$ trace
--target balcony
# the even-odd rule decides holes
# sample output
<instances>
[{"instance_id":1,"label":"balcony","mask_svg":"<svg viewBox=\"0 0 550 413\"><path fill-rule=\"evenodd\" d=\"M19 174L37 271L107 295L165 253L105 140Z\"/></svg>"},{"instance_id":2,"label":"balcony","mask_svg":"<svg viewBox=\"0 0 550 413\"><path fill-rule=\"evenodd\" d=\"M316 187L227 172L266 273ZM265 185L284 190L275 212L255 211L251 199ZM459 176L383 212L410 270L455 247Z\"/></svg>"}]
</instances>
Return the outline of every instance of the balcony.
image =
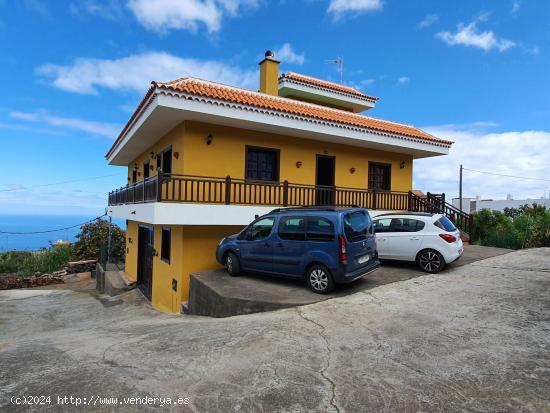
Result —
<instances>
[{"instance_id":1,"label":"balcony","mask_svg":"<svg viewBox=\"0 0 550 413\"><path fill-rule=\"evenodd\" d=\"M224 178L159 173L158 175L112 191L108 195L108 206L149 203L153 202L188 203L286 207L313 206L334 206L339 207L356 206L374 210L385 210L444 213L462 230L469 232L470 216L445 202L445 194L433 194L429 193L425 196L418 196L411 192L379 191L368 189L296 184L287 181L279 182L249 181L228 176Z\"/></svg>"}]
</instances>

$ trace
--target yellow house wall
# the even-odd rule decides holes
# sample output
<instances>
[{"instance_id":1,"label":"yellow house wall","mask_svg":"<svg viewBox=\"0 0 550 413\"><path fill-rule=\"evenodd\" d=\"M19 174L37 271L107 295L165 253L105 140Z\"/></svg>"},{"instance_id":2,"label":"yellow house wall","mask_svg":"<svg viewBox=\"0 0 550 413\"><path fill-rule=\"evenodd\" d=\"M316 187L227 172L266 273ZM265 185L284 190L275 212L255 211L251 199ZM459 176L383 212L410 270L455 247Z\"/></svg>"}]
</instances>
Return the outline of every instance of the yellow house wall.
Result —
<instances>
[{"instance_id":1,"label":"yellow house wall","mask_svg":"<svg viewBox=\"0 0 550 413\"><path fill-rule=\"evenodd\" d=\"M180 174L183 173L183 142L185 130L185 124L183 123L174 128L156 143L148 148L145 152L131 162L128 166L128 181L130 184L134 165L137 162L138 170L138 174L137 181L142 180L144 176L143 163L148 160L153 167L153 170L148 171L150 176L156 176L156 159L151 159L150 153L152 152L156 154L162 151L171 145L172 147L172 172ZM178 160L173 156L177 152L178 154Z\"/></svg>"},{"instance_id":2,"label":"yellow house wall","mask_svg":"<svg viewBox=\"0 0 550 413\"><path fill-rule=\"evenodd\" d=\"M342 145L234 128L191 122L186 122L184 145L184 156L183 169L185 174L192 175L223 177L228 176L243 179L245 172L245 149L246 145L280 149L280 181L287 180L292 183L314 185L316 178L316 154L336 156L335 186L362 188L368 188L368 161L391 164L391 191L408 191L412 189L412 156L382 151L366 149ZM210 132L214 138L211 145L207 145L205 139ZM405 166L402 170L399 164L405 160ZM296 162L302 161L301 167L297 169ZM351 173L350 168L355 168L355 173Z\"/></svg>"},{"instance_id":3,"label":"yellow house wall","mask_svg":"<svg viewBox=\"0 0 550 413\"><path fill-rule=\"evenodd\" d=\"M154 225L154 248L158 254L154 257L153 262L152 297L152 303L153 307L165 312L176 313L180 313L181 303L181 295L183 290L188 290L183 280L183 226ZM171 228L171 247L170 262L167 262L161 258L161 248L162 228ZM177 291L172 290L172 280L177 279Z\"/></svg>"},{"instance_id":4,"label":"yellow house wall","mask_svg":"<svg viewBox=\"0 0 550 413\"><path fill-rule=\"evenodd\" d=\"M189 285L190 273L198 271L220 268L222 267L216 260L215 254L216 248L220 240L225 237L239 232L244 226L183 226L183 278L181 296L183 301L189 300Z\"/></svg>"},{"instance_id":5,"label":"yellow house wall","mask_svg":"<svg viewBox=\"0 0 550 413\"><path fill-rule=\"evenodd\" d=\"M131 280L137 281L137 265L138 243L138 222L134 221L128 221L126 231L126 247L125 268L125 272Z\"/></svg>"}]
</instances>

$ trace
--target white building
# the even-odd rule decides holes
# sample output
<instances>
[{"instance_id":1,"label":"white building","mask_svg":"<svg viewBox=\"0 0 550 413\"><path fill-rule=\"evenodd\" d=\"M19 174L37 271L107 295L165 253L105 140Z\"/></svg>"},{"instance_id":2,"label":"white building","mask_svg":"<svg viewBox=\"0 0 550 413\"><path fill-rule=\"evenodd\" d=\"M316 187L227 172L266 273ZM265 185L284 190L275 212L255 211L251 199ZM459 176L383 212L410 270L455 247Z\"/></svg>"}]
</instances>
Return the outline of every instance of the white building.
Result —
<instances>
[{"instance_id":1,"label":"white building","mask_svg":"<svg viewBox=\"0 0 550 413\"><path fill-rule=\"evenodd\" d=\"M550 198L532 198L516 200L512 198L509 194L505 200L481 199L479 197L475 198L462 198L462 210L467 213L471 213L483 209L489 209L495 211L504 211L505 208L517 208L526 204L530 206L534 204L545 206L548 209L550 209ZM452 198L452 205L459 208L460 204L459 198Z\"/></svg>"}]
</instances>

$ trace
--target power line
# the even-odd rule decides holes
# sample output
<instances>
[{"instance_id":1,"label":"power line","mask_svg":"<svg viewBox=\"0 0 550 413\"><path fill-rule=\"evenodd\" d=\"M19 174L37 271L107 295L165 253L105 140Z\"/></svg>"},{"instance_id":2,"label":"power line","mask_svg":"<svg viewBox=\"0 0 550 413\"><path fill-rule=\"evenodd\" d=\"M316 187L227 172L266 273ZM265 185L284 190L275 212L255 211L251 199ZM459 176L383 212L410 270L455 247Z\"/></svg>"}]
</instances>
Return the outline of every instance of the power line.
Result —
<instances>
[{"instance_id":1,"label":"power line","mask_svg":"<svg viewBox=\"0 0 550 413\"><path fill-rule=\"evenodd\" d=\"M42 234L47 233L58 232L78 227L92 222L98 220L103 217L107 215L106 213L102 215L95 218L82 223L58 229L40 231L26 232L16 232L0 231L0 234L13 235L25 235Z\"/></svg>"},{"instance_id":2,"label":"power line","mask_svg":"<svg viewBox=\"0 0 550 413\"><path fill-rule=\"evenodd\" d=\"M461 168L464 170L480 173L485 174L500 176L514 178L519 179L532 180L545 181L550 182L550 179L539 178L527 177L517 176L504 174L494 173L495 172L482 171L466 168Z\"/></svg>"},{"instance_id":3,"label":"power line","mask_svg":"<svg viewBox=\"0 0 550 413\"><path fill-rule=\"evenodd\" d=\"M23 190L31 188L45 187L58 185L71 183L87 181L100 179L119 175L118 173L115 173L111 174L99 176L72 180L71 180L52 183L45 184L35 185L28 187L19 188L5 189L0 190L0 192L7 192Z\"/></svg>"}]
</instances>

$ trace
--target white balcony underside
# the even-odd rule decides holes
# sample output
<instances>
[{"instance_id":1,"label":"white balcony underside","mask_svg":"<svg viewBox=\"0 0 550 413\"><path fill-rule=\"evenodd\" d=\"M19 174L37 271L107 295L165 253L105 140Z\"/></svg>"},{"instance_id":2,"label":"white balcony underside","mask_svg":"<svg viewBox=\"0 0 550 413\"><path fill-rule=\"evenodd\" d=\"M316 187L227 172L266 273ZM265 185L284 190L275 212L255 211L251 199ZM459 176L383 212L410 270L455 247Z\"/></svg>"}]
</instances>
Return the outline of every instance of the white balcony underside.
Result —
<instances>
[{"instance_id":1,"label":"white balcony underside","mask_svg":"<svg viewBox=\"0 0 550 413\"><path fill-rule=\"evenodd\" d=\"M133 204L110 206L107 209L108 215L118 218L141 222L154 225L209 225L213 226L234 225L246 225L253 221L256 215L260 216L268 213L277 207L271 206L223 205L211 204L177 203L161 202L150 202L152 203ZM384 210L370 210L371 217L390 211Z\"/></svg>"}]
</instances>

